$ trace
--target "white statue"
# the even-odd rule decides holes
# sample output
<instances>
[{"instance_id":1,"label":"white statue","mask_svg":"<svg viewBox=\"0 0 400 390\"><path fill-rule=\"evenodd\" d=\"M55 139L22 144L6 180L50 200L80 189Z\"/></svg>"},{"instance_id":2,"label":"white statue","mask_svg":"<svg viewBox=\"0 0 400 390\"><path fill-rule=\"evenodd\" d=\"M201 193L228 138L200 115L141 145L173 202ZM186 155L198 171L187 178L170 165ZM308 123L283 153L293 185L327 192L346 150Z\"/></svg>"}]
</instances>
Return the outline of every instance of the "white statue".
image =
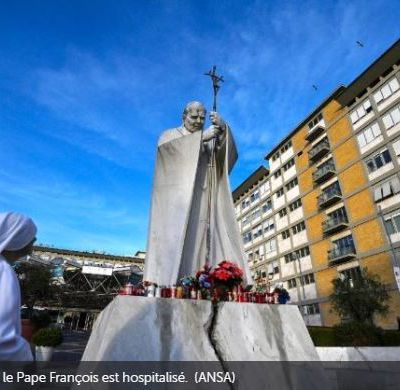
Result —
<instances>
[{"instance_id":1,"label":"white statue","mask_svg":"<svg viewBox=\"0 0 400 390\"><path fill-rule=\"evenodd\" d=\"M146 259L143 279L162 285L174 285L182 276L193 275L207 263L213 267L223 260L235 262L244 270L246 283L251 283L251 278L247 262L245 258L240 234L236 219L228 176L237 158L237 152L230 129L217 112L210 112L212 126L203 132L206 114L203 104L191 101L186 107L183 113L183 126L163 132L159 140L151 207Z\"/></svg>"}]
</instances>

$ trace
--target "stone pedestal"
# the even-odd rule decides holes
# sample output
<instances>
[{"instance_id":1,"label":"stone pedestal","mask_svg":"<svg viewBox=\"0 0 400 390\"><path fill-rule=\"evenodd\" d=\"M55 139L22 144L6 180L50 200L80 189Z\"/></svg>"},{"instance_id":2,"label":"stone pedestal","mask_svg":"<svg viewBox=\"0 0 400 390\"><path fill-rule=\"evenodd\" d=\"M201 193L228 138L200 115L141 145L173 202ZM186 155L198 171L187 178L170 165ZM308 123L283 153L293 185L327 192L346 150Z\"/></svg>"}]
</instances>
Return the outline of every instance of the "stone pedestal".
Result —
<instances>
[{"instance_id":1,"label":"stone pedestal","mask_svg":"<svg viewBox=\"0 0 400 390\"><path fill-rule=\"evenodd\" d=\"M292 305L262 305L246 303L222 302L214 306L210 301L205 301L119 296L107 306L97 319L82 359L86 361L298 361L319 361L318 355L297 307Z\"/></svg>"}]
</instances>

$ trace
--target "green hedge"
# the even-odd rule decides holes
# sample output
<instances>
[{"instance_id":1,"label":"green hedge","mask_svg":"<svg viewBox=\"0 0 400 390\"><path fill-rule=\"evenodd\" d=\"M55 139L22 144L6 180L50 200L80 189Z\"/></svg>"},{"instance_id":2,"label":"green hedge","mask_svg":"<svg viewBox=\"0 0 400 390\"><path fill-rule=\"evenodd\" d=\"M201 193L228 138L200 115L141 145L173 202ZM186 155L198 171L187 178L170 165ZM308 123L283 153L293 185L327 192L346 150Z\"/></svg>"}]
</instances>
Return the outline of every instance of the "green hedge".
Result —
<instances>
[{"instance_id":1,"label":"green hedge","mask_svg":"<svg viewBox=\"0 0 400 390\"><path fill-rule=\"evenodd\" d=\"M333 333L333 328L327 327L308 327L308 330L312 340L315 346L337 346L337 345L334 332Z\"/></svg>"},{"instance_id":2,"label":"green hedge","mask_svg":"<svg viewBox=\"0 0 400 390\"><path fill-rule=\"evenodd\" d=\"M342 324L344 326L336 327L308 327L308 331L315 346L327 347L342 346L400 346L400 331L394 330L383 330L379 328L373 328L367 325Z\"/></svg>"}]
</instances>

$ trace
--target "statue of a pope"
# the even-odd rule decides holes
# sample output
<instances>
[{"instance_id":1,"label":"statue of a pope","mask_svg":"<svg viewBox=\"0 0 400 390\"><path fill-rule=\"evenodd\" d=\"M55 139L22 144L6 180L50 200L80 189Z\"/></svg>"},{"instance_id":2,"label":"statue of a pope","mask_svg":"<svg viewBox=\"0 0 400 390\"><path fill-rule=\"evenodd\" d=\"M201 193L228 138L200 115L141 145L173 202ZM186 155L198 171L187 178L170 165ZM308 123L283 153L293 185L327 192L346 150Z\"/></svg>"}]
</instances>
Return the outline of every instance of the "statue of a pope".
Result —
<instances>
[{"instance_id":1,"label":"statue of a pope","mask_svg":"<svg viewBox=\"0 0 400 390\"><path fill-rule=\"evenodd\" d=\"M238 156L230 128L217 112L210 112L211 127L203 132L206 114L205 106L198 102L189 102L184 110L182 126L165 131L159 139L152 197L146 259L145 264L144 279L161 285L174 285L182 276L193 275L208 262L209 266L214 266L223 260L227 260L237 263L244 271L246 284L252 282L247 262L244 255L241 239L236 219L228 176Z\"/></svg>"}]
</instances>

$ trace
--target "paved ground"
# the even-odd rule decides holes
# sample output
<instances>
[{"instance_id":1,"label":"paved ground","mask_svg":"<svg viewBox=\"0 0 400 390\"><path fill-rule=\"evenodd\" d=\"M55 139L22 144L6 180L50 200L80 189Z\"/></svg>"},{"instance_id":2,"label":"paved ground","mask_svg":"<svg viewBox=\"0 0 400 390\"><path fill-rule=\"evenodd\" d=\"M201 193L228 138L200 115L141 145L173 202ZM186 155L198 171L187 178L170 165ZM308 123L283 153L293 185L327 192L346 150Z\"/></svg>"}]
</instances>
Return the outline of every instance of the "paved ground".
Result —
<instances>
[{"instance_id":1,"label":"paved ground","mask_svg":"<svg viewBox=\"0 0 400 390\"><path fill-rule=\"evenodd\" d=\"M64 331L64 342L60 346L56 348L53 356L51 361L55 361L59 362L63 361L72 362L76 362L80 361L87 343L90 333L85 332L69 331Z\"/></svg>"}]
</instances>

